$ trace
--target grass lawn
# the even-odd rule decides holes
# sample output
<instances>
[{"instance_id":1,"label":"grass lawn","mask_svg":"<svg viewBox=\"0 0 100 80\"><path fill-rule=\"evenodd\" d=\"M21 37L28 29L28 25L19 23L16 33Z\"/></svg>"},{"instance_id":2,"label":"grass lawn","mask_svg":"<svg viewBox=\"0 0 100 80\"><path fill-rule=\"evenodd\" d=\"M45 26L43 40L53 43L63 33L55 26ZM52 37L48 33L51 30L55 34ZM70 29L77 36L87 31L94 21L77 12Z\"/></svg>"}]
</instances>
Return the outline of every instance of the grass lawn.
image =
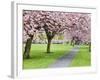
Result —
<instances>
[{"instance_id":1,"label":"grass lawn","mask_svg":"<svg viewBox=\"0 0 100 80\"><path fill-rule=\"evenodd\" d=\"M70 65L70 66L74 67L77 66L75 67L79 66L77 67L82 66L90 66L91 64L91 55L88 49L88 46L84 45L83 44L80 48L79 52L76 54L74 59L73 59L71 64Z\"/></svg>"},{"instance_id":2,"label":"grass lawn","mask_svg":"<svg viewBox=\"0 0 100 80\"><path fill-rule=\"evenodd\" d=\"M69 52L72 48L72 46L65 44L52 44L51 47L51 52L53 52L49 54L49 52L47 55L46 50L46 44L32 44L30 53L31 57L30 59L24 59L23 62L23 69L27 69L42 68L46 68L51 64L57 60L57 59L65 54L69 54L66 52Z\"/></svg>"}]
</instances>

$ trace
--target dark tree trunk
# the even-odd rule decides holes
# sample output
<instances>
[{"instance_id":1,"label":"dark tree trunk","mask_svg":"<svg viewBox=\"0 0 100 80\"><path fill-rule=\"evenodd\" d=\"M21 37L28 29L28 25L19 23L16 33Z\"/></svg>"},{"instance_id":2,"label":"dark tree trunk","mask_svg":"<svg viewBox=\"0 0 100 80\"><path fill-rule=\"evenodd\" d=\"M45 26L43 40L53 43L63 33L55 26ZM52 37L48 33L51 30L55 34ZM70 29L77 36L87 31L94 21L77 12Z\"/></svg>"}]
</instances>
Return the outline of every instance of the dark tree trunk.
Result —
<instances>
[{"instance_id":1,"label":"dark tree trunk","mask_svg":"<svg viewBox=\"0 0 100 80\"><path fill-rule=\"evenodd\" d=\"M33 37L30 38L26 40L28 41L26 43L24 52L23 57L29 59L30 57L30 53L31 45Z\"/></svg>"},{"instance_id":2,"label":"dark tree trunk","mask_svg":"<svg viewBox=\"0 0 100 80\"><path fill-rule=\"evenodd\" d=\"M48 42L47 43L47 53L50 53L50 50L51 42L56 33L57 32L52 32L54 31L50 32L47 25L44 25L43 27L45 31L47 38Z\"/></svg>"},{"instance_id":3,"label":"dark tree trunk","mask_svg":"<svg viewBox=\"0 0 100 80\"><path fill-rule=\"evenodd\" d=\"M74 40L72 45L74 48L75 43Z\"/></svg>"},{"instance_id":4,"label":"dark tree trunk","mask_svg":"<svg viewBox=\"0 0 100 80\"><path fill-rule=\"evenodd\" d=\"M70 43L71 45L72 47L72 39Z\"/></svg>"},{"instance_id":5,"label":"dark tree trunk","mask_svg":"<svg viewBox=\"0 0 100 80\"><path fill-rule=\"evenodd\" d=\"M91 52L91 43L89 43L89 52Z\"/></svg>"},{"instance_id":6,"label":"dark tree trunk","mask_svg":"<svg viewBox=\"0 0 100 80\"><path fill-rule=\"evenodd\" d=\"M74 40L73 40L71 40L71 46L73 46L74 48L75 42Z\"/></svg>"},{"instance_id":7,"label":"dark tree trunk","mask_svg":"<svg viewBox=\"0 0 100 80\"><path fill-rule=\"evenodd\" d=\"M47 53L51 53L50 52L51 40L53 39L48 39L47 48Z\"/></svg>"}]
</instances>

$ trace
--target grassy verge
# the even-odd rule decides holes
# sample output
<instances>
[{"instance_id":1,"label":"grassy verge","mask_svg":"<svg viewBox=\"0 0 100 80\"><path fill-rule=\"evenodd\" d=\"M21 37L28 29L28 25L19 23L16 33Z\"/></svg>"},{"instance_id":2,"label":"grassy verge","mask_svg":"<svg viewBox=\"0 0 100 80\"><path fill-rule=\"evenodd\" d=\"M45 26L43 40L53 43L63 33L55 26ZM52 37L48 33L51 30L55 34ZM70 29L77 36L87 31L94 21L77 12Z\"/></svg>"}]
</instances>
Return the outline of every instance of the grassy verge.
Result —
<instances>
[{"instance_id":1,"label":"grassy verge","mask_svg":"<svg viewBox=\"0 0 100 80\"><path fill-rule=\"evenodd\" d=\"M73 59L71 64L70 65L70 66L75 67L76 67L79 66L77 67L82 66L90 66L91 64L91 55L88 49L89 49L88 46L84 45L83 44L80 48L80 49L79 53L76 54L74 59Z\"/></svg>"},{"instance_id":2,"label":"grassy verge","mask_svg":"<svg viewBox=\"0 0 100 80\"><path fill-rule=\"evenodd\" d=\"M65 54L69 54L66 52L69 52L71 50L72 46L65 44L52 44L51 47L51 52L53 53L47 54L46 51L46 44L32 44L31 51L30 53L31 57L30 59L24 59L23 62L23 69L27 69L42 68L46 68L51 64L57 60L57 59Z\"/></svg>"}]
</instances>

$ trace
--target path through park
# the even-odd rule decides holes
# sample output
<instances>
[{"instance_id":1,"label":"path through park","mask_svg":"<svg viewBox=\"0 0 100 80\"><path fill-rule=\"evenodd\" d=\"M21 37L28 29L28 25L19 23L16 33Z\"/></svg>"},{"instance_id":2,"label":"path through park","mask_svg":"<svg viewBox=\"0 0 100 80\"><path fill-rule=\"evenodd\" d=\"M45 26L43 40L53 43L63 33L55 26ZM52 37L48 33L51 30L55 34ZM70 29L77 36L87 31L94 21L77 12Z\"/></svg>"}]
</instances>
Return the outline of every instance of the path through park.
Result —
<instances>
[{"instance_id":1,"label":"path through park","mask_svg":"<svg viewBox=\"0 0 100 80\"><path fill-rule=\"evenodd\" d=\"M75 56L78 52L80 47L81 46L75 46L69 53L61 57L54 63L49 66L51 68L55 68L64 67L68 67Z\"/></svg>"}]
</instances>

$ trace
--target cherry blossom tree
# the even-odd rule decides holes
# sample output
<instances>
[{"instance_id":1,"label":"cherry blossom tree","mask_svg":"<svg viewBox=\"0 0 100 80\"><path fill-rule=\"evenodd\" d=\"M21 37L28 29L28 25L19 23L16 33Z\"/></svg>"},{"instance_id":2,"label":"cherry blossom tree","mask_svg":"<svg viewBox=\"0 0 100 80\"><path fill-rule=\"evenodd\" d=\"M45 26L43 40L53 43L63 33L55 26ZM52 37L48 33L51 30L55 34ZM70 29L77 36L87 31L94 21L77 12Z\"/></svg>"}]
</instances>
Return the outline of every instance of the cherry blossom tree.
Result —
<instances>
[{"instance_id":1,"label":"cherry blossom tree","mask_svg":"<svg viewBox=\"0 0 100 80\"><path fill-rule=\"evenodd\" d=\"M30 53L31 45L34 35L38 29L39 30L41 28L40 24L39 26L37 21L39 18L37 12L35 12L24 10L23 13L23 37L24 35L23 40L25 43L26 41L25 48L23 56L26 58L30 58L30 54L28 53Z\"/></svg>"},{"instance_id":2,"label":"cherry blossom tree","mask_svg":"<svg viewBox=\"0 0 100 80\"><path fill-rule=\"evenodd\" d=\"M86 43L84 42L88 42L90 45L91 39L91 14L87 13L70 13L68 14L71 16L67 17L70 21L71 19L71 24L69 25L73 27L68 29L71 29L69 31L71 38L72 36L71 45L72 43L74 47L74 44L78 43L79 44L81 42Z\"/></svg>"},{"instance_id":3,"label":"cherry blossom tree","mask_svg":"<svg viewBox=\"0 0 100 80\"><path fill-rule=\"evenodd\" d=\"M46 11L42 11L41 14L44 18L42 20L44 24L43 28L44 28L48 41L47 48L47 53L50 53L50 48L51 42L55 35L59 33L60 33L66 29L67 29L66 19L65 18L65 14L60 12Z\"/></svg>"}]
</instances>

